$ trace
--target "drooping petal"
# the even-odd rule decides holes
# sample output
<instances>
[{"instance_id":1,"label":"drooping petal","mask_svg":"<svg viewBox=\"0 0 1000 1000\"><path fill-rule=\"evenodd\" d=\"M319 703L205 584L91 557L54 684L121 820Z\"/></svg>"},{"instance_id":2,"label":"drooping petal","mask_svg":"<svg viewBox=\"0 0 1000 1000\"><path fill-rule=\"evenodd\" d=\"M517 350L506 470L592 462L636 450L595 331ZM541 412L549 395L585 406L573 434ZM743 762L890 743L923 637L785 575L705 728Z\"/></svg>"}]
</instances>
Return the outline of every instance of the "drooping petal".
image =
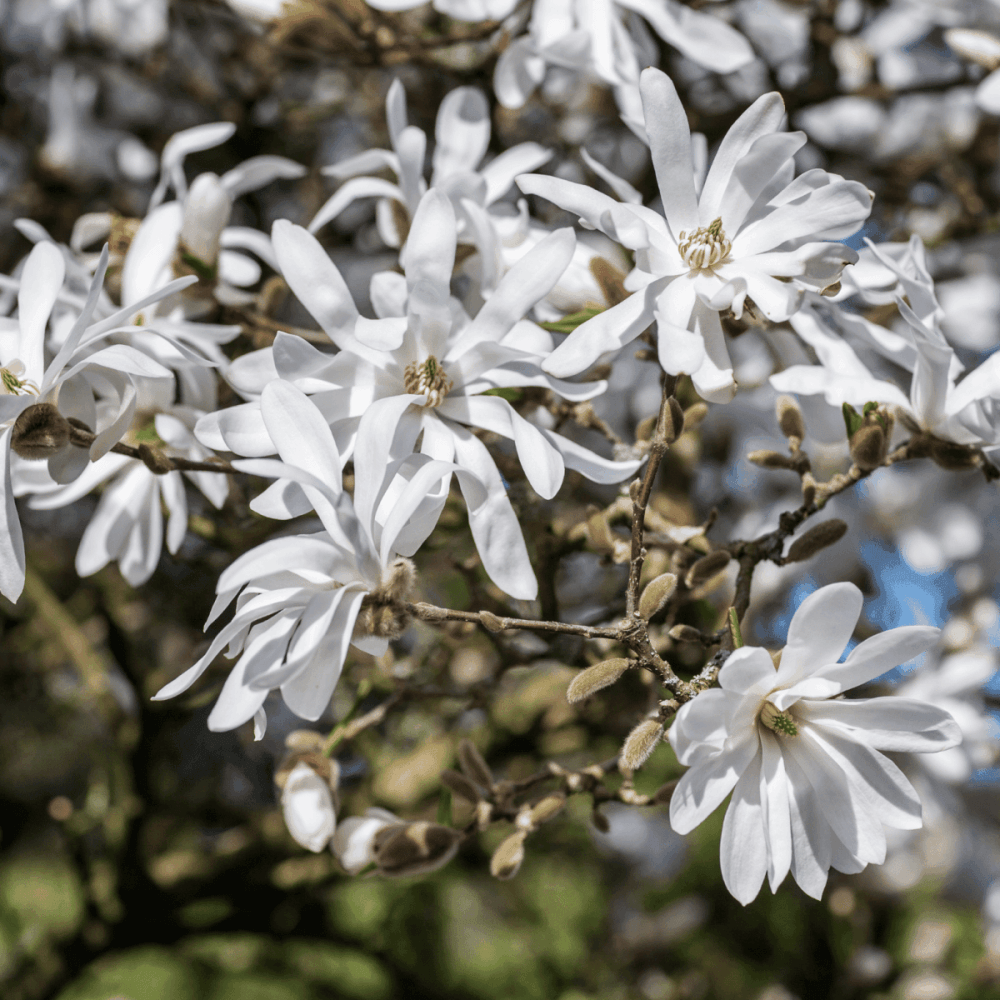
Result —
<instances>
[{"instance_id":1,"label":"drooping petal","mask_svg":"<svg viewBox=\"0 0 1000 1000\"><path fill-rule=\"evenodd\" d=\"M316 407L305 394L288 382L276 379L265 387L261 397L261 414L266 428L281 459L291 465L310 471L337 492L342 488L341 473L341 460L329 426Z\"/></svg>"},{"instance_id":2,"label":"drooping petal","mask_svg":"<svg viewBox=\"0 0 1000 1000\"><path fill-rule=\"evenodd\" d=\"M780 746L780 738L771 733L762 731L760 735L762 754L760 776L760 798L765 820L767 844L768 877L771 890L775 892L788 873L792 859L792 834L789 799L789 783Z\"/></svg>"},{"instance_id":3,"label":"drooping petal","mask_svg":"<svg viewBox=\"0 0 1000 1000\"><path fill-rule=\"evenodd\" d=\"M29 254L24 264L18 296L18 318L20 333L17 356L25 366L25 377L40 387L44 372L44 350L46 326L63 282L65 274L65 262L62 254L55 244L47 241L36 244Z\"/></svg>"},{"instance_id":4,"label":"drooping petal","mask_svg":"<svg viewBox=\"0 0 1000 1000\"><path fill-rule=\"evenodd\" d=\"M821 899L827 882L831 859L833 833L819 806L816 793L805 774L792 755L784 755L784 762L788 785L788 799L792 838L792 852L791 871L796 882L805 893L815 899Z\"/></svg>"},{"instance_id":5,"label":"drooping petal","mask_svg":"<svg viewBox=\"0 0 1000 1000\"><path fill-rule=\"evenodd\" d=\"M720 750L727 736L726 717L727 695L722 689L712 688L698 694L678 711L668 731L668 739L680 763L691 767L701 756L713 755Z\"/></svg>"},{"instance_id":6,"label":"drooping petal","mask_svg":"<svg viewBox=\"0 0 1000 1000\"><path fill-rule=\"evenodd\" d=\"M733 796L724 818L720 843L720 857L723 879L730 893L744 906L750 903L758 894L768 869L768 850L761 799L761 759L759 750L748 765L733 789Z\"/></svg>"},{"instance_id":7,"label":"drooping petal","mask_svg":"<svg viewBox=\"0 0 1000 1000\"><path fill-rule=\"evenodd\" d=\"M12 427L7 427L0 435L0 457L3 491L3 503L0 507L0 593L13 603L18 600L24 585L25 573L25 556L22 532L11 483L10 464Z\"/></svg>"}]
</instances>

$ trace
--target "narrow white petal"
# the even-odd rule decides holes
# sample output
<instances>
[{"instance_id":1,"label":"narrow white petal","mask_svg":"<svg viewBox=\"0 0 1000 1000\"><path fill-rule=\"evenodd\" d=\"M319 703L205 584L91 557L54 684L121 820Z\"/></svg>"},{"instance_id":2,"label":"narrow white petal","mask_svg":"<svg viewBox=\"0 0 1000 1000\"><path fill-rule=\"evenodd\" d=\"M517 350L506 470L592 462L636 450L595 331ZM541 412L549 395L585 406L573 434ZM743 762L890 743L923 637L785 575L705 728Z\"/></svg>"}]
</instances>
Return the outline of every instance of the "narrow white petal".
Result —
<instances>
[{"instance_id":1,"label":"narrow white petal","mask_svg":"<svg viewBox=\"0 0 1000 1000\"><path fill-rule=\"evenodd\" d=\"M733 790L733 797L725 815L720 843L721 870L727 889L744 907L758 895L768 868L768 849L761 798L761 761L759 752L748 765Z\"/></svg>"},{"instance_id":2,"label":"narrow white petal","mask_svg":"<svg viewBox=\"0 0 1000 1000\"><path fill-rule=\"evenodd\" d=\"M779 737L769 732L760 732L762 754L760 796L766 822L769 886L774 893L789 872L792 859L792 835L789 799L789 782L781 749Z\"/></svg>"},{"instance_id":3,"label":"narrow white petal","mask_svg":"<svg viewBox=\"0 0 1000 1000\"><path fill-rule=\"evenodd\" d=\"M874 679L892 668L903 664L934 646L940 634L940 629L929 626L902 626L870 637L859 644L842 663L828 661L814 675L834 681L840 685L840 690L845 691Z\"/></svg>"},{"instance_id":4,"label":"narrow white petal","mask_svg":"<svg viewBox=\"0 0 1000 1000\"><path fill-rule=\"evenodd\" d=\"M711 758L700 759L680 780L671 798L670 813L670 824L677 833L686 834L702 823L721 803L732 790L759 751L759 742L755 730L749 730L743 739Z\"/></svg>"},{"instance_id":5,"label":"narrow white petal","mask_svg":"<svg viewBox=\"0 0 1000 1000\"><path fill-rule=\"evenodd\" d=\"M962 733L956 722L947 711L929 703L899 696L886 696L875 698L802 702L797 713L814 722L839 729L877 750L903 752L938 752L959 745L962 741Z\"/></svg>"}]
</instances>

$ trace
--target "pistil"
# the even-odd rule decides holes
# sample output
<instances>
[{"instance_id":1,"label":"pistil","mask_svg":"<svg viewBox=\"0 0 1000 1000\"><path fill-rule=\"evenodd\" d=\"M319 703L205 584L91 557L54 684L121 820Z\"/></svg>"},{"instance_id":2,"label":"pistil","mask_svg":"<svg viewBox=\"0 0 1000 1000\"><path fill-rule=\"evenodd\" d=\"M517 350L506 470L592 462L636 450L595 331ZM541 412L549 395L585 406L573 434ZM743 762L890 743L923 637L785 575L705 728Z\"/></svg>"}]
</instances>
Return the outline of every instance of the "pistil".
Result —
<instances>
[{"instance_id":1,"label":"pistil","mask_svg":"<svg viewBox=\"0 0 1000 1000\"><path fill-rule=\"evenodd\" d=\"M404 385L407 392L413 394L425 394L427 398L426 407L438 408L453 386L453 381L449 379L437 359L432 354L423 363L415 362L406 367L404 374Z\"/></svg>"},{"instance_id":2,"label":"pistil","mask_svg":"<svg viewBox=\"0 0 1000 1000\"><path fill-rule=\"evenodd\" d=\"M682 230L679 235L678 250L684 262L693 270L713 268L728 258L732 247L722 228L722 220L719 216L709 226L699 228L689 234Z\"/></svg>"}]
</instances>

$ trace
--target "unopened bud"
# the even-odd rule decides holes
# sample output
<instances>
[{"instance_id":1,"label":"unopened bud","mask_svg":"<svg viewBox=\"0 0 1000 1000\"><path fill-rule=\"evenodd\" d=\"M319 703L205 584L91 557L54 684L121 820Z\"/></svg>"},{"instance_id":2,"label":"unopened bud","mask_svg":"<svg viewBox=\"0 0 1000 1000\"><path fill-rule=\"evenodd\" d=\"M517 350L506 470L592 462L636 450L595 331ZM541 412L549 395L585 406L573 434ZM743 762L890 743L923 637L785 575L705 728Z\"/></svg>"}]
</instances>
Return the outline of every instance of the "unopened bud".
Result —
<instances>
[{"instance_id":1,"label":"unopened bud","mask_svg":"<svg viewBox=\"0 0 1000 1000\"><path fill-rule=\"evenodd\" d=\"M708 411L708 407L706 403L702 402L697 402L684 411L684 429L688 431L693 431L698 427L707 415Z\"/></svg>"},{"instance_id":2,"label":"unopened bud","mask_svg":"<svg viewBox=\"0 0 1000 1000\"><path fill-rule=\"evenodd\" d=\"M162 475L175 470L172 461L160 450L144 442L137 446L138 457L150 471L157 475Z\"/></svg>"},{"instance_id":3,"label":"unopened bud","mask_svg":"<svg viewBox=\"0 0 1000 1000\"><path fill-rule=\"evenodd\" d=\"M786 438L797 438L801 441L805 436L806 431L802 414L796 401L791 396L781 395L776 402L776 411L780 430Z\"/></svg>"},{"instance_id":4,"label":"unopened bud","mask_svg":"<svg viewBox=\"0 0 1000 1000\"><path fill-rule=\"evenodd\" d=\"M834 544L842 538L848 529L848 525L840 519L832 519L815 525L792 543L784 560L785 563L805 561L823 549Z\"/></svg>"},{"instance_id":5,"label":"unopened bud","mask_svg":"<svg viewBox=\"0 0 1000 1000\"><path fill-rule=\"evenodd\" d=\"M771 450L763 449L749 452L746 459L751 463L765 469L793 469L797 463L790 456Z\"/></svg>"},{"instance_id":6,"label":"unopened bud","mask_svg":"<svg viewBox=\"0 0 1000 1000\"><path fill-rule=\"evenodd\" d=\"M293 751L321 751L327 738L323 734L316 731L303 729L290 732L285 739L286 748Z\"/></svg>"},{"instance_id":7,"label":"unopened bud","mask_svg":"<svg viewBox=\"0 0 1000 1000\"><path fill-rule=\"evenodd\" d=\"M684 581L689 589L709 579L724 569L732 558L727 550L721 549L703 557L695 562L688 571Z\"/></svg>"},{"instance_id":8,"label":"unopened bud","mask_svg":"<svg viewBox=\"0 0 1000 1000\"><path fill-rule=\"evenodd\" d=\"M568 702L573 703L581 701L598 691L615 683L634 662L626 658L613 658L601 662L585 669L574 677L567 690L566 696Z\"/></svg>"},{"instance_id":9,"label":"unopened bud","mask_svg":"<svg viewBox=\"0 0 1000 1000\"><path fill-rule=\"evenodd\" d=\"M479 616L481 624L489 631L495 633L503 631L504 627L501 619L494 614L488 611L480 611Z\"/></svg>"},{"instance_id":10,"label":"unopened bud","mask_svg":"<svg viewBox=\"0 0 1000 1000\"><path fill-rule=\"evenodd\" d=\"M28 407L19 414L14 423L11 435L11 448L22 458L30 460L46 459L60 451L68 444L70 436L70 425L54 405L49 403L39 403Z\"/></svg>"},{"instance_id":11,"label":"unopened bud","mask_svg":"<svg viewBox=\"0 0 1000 1000\"><path fill-rule=\"evenodd\" d=\"M587 534L594 547L600 550L613 550L616 537L610 525L607 515L604 511L600 511L590 516L587 521Z\"/></svg>"},{"instance_id":12,"label":"unopened bud","mask_svg":"<svg viewBox=\"0 0 1000 1000\"><path fill-rule=\"evenodd\" d=\"M485 789L492 789L494 785L492 773L479 751L469 739L462 739L459 744L457 752L460 766L462 771L466 777Z\"/></svg>"},{"instance_id":13,"label":"unopened bud","mask_svg":"<svg viewBox=\"0 0 1000 1000\"><path fill-rule=\"evenodd\" d=\"M311 851L318 853L324 849L334 834L336 823L335 806L329 783L304 761L299 761L287 776L282 793L281 804L286 826L297 843Z\"/></svg>"},{"instance_id":14,"label":"unopened bud","mask_svg":"<svg viewBox=\"0 0 1000 1000\"><path fill-rule=\"evenodd\" d=\"M532 825L536 826L549 821L562 811L566 802L566 797L564 793L559 792L545 796L530 809L530 820Z\"/></svg>"},{"instance_id":15,"label":"unopened bud","mask_svg":"<svg viewBox=\"0 0 1000 1000\"><path fill-rule=\"evenodd\" d=\"M182 249L203 264L214 268L218 259L222 231L228 224L232 209L232 200L216 174L204 173L195 178L184 200L183 217L180 239Z\"/></svg>"},{"instance_id":16,"label":"unopened bud","mask_svg":"<svg viewBox=\"0 0 1000 1000\"><path fill-rule=\"evenodd\" d=\"M842 408L848 435L849 447L852 460L862 471L868 472L882 465L887 455L894 421L891 412L884 406L869 401L864 407L860 415L849 403L844 403Z\"/></svg>"},{"instance_id":17,"label":"unopened bud","mask_svg":"<svg viewBox=\"0 0 1000 1000\"><path fill-rule=\"evenodd\" d=\"M517 873L524 859L524 842L527 835L526 831L518 830L511 834L497 847L490 861L490 871L493 876L502 880L513 878Z\"/></svg>"},{"instance_id":18,"label":"unopened bud","mask_svg":"<svg viewBox=\"0 0 1000 1000\"><path fill-rule=\"evenodd\" d=\"M979 463L979 455L977 450L957 443L936 438L930 438L929 451L931 459L941 467L948 470L957 471L976 467Z\"/></svg>"},{"instance_id":19,"label":"unopened bud","mask_svg":"<svg viewBox=\"0 0 1000 1000\"><path fill-rule=\"evenodd\" d=\"M390 601L404 601L408 599L416 583L416 567L410 559L398 556L389 567L383 571L381 583L376 591L380 597Z\"/></svg>"},{"instance_id":20,"label":"unopened bud","mask_svg":"<svg viewBox=\"0 0 1000 1000\"><path fill-rule=\"evenodd\" d=\"M671 444L682 434L685 428L685 414L675 396L670 396L667 401L667 405L664 411L663 433L666 443Z\"/></svg>"},{"instance_id":21,"label":"unopened bud","mask_svg":"<svg viewBox=\"0 0 1000 1000\"><path fill-rule=\"evenodd\" d=\"M658 415L652 415L645 418L638 423L635 434L637 440L642 441L647 441L651 439L655 431L658 419Z\"/></svg>"},{"instance_id":22,"label":"unopened bud","mask_svg":"<svg viewBox=\"0 0 1000 1000\"><path fill-rule=\"evenodd\" d=\"M384 829L391 826L401 829L405 824L395 815L383 809L371 806L362 817L348 817L338 824L331 843L331 850L341 866L349 874L357 874L375 861L374 848L374 841L377 834Z\"/></svg>"},{"instance_id":23,"label":"unopened bud","mask_svg":"<svg viewBox=\"0 0 1000 1000\"><path fill-rule=\"evenodd\" d=\"M440 868L454 856L463 838L461 831L425 821L421 821L400 826L389 826L378 832L374 839L374 860L383 874L400 876L422 874Z\"/></svg>"},{"instance_id":24,"label":"unopened bud","mask_svg":"<svg viewBox=\"0 0 1000 1000\"><path fill-rule=\"evenodd\" d=\"M641 722L630 732L623 745L620 758L622 767L633 771L641 767L649 757L660 741L663 734L664 728L657 719L648 719Z\"/></svg>"},{"instance_id":25,"label":"unopened bud","mask_svg":"<svg viewBox=\"0 0 1000 1000\"><path fill-rule=\"evenodd\" d=\"M677 576L672 573L663 573L655 578L644 588L638 603L639 614L643 619L648 621L664 607L676 590L677 584Z\"/></svg>"},{"instance_id":26,"label":"unopened bud","mask_svg":"<svg viewBox=\"0 0 1000 1000\"><path fill-rule=\"evenodd\" d=\"M475 784L464 775L457 771L450 769L446 769L440 775L441 781L453 792L469 802L474 804L479 802L482 797Z\"/></svg>"},{"instance_id":27,"label":"unopened bud","mask_svg":"<svg viewBox=\"0 0 1000 1000\"><path fill-rule=\"evenodd\" d=\"M681 642L702 642L702 634L698 629L686 624L679 624L674 626L669 630L668 634L673 640Z\"/></svg>"}]
</instances>

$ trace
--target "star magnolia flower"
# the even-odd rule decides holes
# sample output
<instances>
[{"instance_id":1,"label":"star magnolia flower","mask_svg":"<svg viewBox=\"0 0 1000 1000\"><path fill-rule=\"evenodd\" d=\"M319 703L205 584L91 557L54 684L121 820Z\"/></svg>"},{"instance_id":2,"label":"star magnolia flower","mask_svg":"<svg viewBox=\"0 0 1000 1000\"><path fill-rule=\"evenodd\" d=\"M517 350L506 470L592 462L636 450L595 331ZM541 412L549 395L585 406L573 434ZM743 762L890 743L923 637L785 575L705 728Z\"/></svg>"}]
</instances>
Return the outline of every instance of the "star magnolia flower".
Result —
<instances>
[{"instance_id":1,"label":"star magnolia flower","mask_svg":"<svg viewBox=\"0 0 1000 1000\"><path fill-rule=\"evenodd\" d=\"M487 303L472 320L449 292L456 247L456 225L450 199L433 189L421 201L401 260L406 276L386 272L372 279L372 297L379 320L359 316L341 276L315 238L287 222L276 222L272 239L288 285L341 350L336 356L322 354L299 338L278 336L273 350L246 356L229 373L235 386L257 391L276 377L290 380L312 395L331 424L344 460L353 454L357 482L380 483L390 462L407 456L418 446L427 457L457 464L486 486L490 499L482 507L467 496L471 530L487 573L514 598L533 599L538 589L519 524L492 456L471 428L481 428L513 440L528 481L540 496L550 499L560 488L567 466L595 482L618 483L637 470L641 460L609 461L566 438L526 420L502 397L486 394L494 389L539 386L572 400L590 399L604 390L604 383L574 384L551 379L538 366L551 346L551 335L521 318L552 289L571 258L575 242L570 228L552 233L507 273ZM274 453L256 402L210 414L195 430L207 447L256 456ZM290 517L302 506L268 506L268 515Z\"/></svg>"},{"instance_id":2,"label":"star magnolia flower","mask_svg":"<svg viewBox=\"0 0 1000 1000\"><path fill-rule=\"evenodd\" d=\"M250 257L234 248L249 250L273 266L274 258L267 235L249 227L228 225L235 198L279 179L297 179L306 173L304 166L284 157L267 155L251 158L219 177L212 173L201 174L188 187L182 164L188 154L217 146L232 136L236 127L226 121L194 127L176 134L166 142L162 155L161 178L151 198L149 211L130 243L121 273L122 303L130 304L166 282L180 268L196 273L203 283L182 299L165 302L158 310L161 314L180 305L185 316L197 316L213 306L212 297L224 304L242 304L253 298L239 289L255 284L261 277L261 267ZM172 186L177 196L175 200L163 203L163 198ZM143 313L144 323L149 323L154 312ZM107 227L113 223L109 214Z\"/></svg>"},{"instance_id":3,"label":"star magnolia flower","mask_svg":"<svg viewBox=\"0 0 1000 1000\"><path fill-rule=\"evenodd\" d=\"M504 269L502 236L498 233L493 206L510 190L516 175L539 167L551 158L552 152L533 142L519 143L483 164L491 138L490 106L480 89L462 86L450 92L441 103L437 116L430 185L450 197L458 223L459 242L475 245L481 255L480 280L485 290L494 288ZM359 198L377 196L376 218L379 234L387 245L398 248L405 242L411 221L428 186L423 176L427 137L421 129L407 124L406 94L402 84L397 78L390 86L386 100L386 115L392 150L372 149L324 169L324 173L344 182L310 222L309 231L314 233ZM358 175L388 168L398 177L395 184L381 178Z\"/></svg>"},{"instance_id":4,"label":"star magnolia flower","mask_svg":"<svg viewBox=\"0 0 1000 1000\"><path fill-rule=\"evenodd\" d=\"M121 331L138 309L191 285L193 278L178 279L132 306L120 310L97 323L91 323L107 267L107 248L102 256L85 304L54 358L45 365L45 338L47 324L63 285L65 265L62 253L53 243L43 242L34 247L24 264L19 283L17 320L0 319L0 463L3 479L3 504L0 508L0 593L15 602L23 589L25 567L23 541L11 483L11 453L16 421L28 408L38 403L55 403L63 417L81 419L87 427L94 427L94 390L88 378L91 374L117 395L117 413L108 426L101 431L88 452L68 445L57 449L48 456L48 473L59 483L76 477L89 460L98 460L121 438L131 421L136 399L136 377L169 377L170 371L134 348L119 344L99 346L102 340Z\"/></svg>"},{"instance_id":5,"label":"star magnolia flower","mask_svg":"<svg viewBox=\"0 0 1000 1000\"><path fill-rule=\"evenodd\" d=\"M295 483L320 519L325 531L276 538L246 552L222 573L217 584L217 598L206 627L236 598L236 612L195 665L155 694L156 701L173 697L192 686L227 644L230 656L240 654L207 721L211 731L227 731L256 716L256 730L263 733L265 720L258 715L269 690L279 688L286 705L299 716L314 722L327 708L350 644L376 656L386 652L389 635L398 634L396 615L413 582L412 564L400 556L414 553L430 533L447 498L447 480L456 472L473 507L486 503L486 493L476 479L450 463L410 456L375 479L358 475L354 502L342 491L341 462L331 431L317 408L302 392L283 380L274 380L262 393L261 415L281 460L246 460L233 463L243 472L279 479L267 492L280 492ZM357 625L365 601L371 612ZM250 508L262 512L256 500Z\"/></svg>"},{"instance_id":6,"label":"star magnolia flower","mask_svg":"<svg viewBox=\"0 0 1000 1000\"><path fill-rule=\"evenodd\" d=\"M742 34L710 13L690 9L675 0L535 0L527 33L516 39L499 55L494 78L494 89L502 106L519 109L543 80L547 64L577 70L617 88L620 100L626 107L634 103L627 92L637 89L641 66L657 60L656 47L636 13L646 20L663 40L700 65L719 73L730 73L751 62L755 54Z\"/></svg>"},{"instance_id":7,"label":"star magnolia flower","mask_svg":"<svg viewBox=\"0 0 1000 1000\"><path fill-rule=\"evenodd\" d=\"M795 612L777 671L767 650L744 646L731 654L719 674L720 688L702 692L680 709L668 735L680 763L690 766L674 790L670 810L671 825L682 835L694 829L733 792L721 833L721 869L727 888L744 906L757 896L766 873L773 892L789 872L806 894L820 899L831 867L849 874L885 860L885 828L914 829L921 827L921 803L904 775L881 751L934 752L958 745L962 732L948 713L925 702L895 697L843 700L839 696L932 647L940 630L923 626L900 627L862 641L842 663L838 661L855 628L862 606L862 594L852 583L827 585L808 597Z\"/></svg>"},{"instance_id":8,"label":"star magnolia flower","mask_svg":"<svg viewBox=\"0 0 1000 1000\"><path fill-rule=\"evenodd\" d=\"M771 384L779 391L807 395L822 394L829 404L839 407L846 402L858 408L870 401L892 404L914 431L925 431L934 437L972 447L993 448L1000 446L1000 355L991 355L978 368L956 381L963 368L941 330L943 312L934 295L932 282L926 271L913 276L890 256L884 256L873 246L876 255L898 278L897 305L905 323L897 333L840 310L836 305L815 300L789 321L822 361L820 366L795 365L771 377ZM858 334L894 361L913 371L908 396L893 383L875 378L842 336L846 332ZM895 342L903 340L908 350L899 349Z\"/></svg>"},{"instance_id":9,"label":"star magnolia flower","mask_svg":"<svg viewBox=\"0 0 1000 1000\"><path fill-rule=\"evenodd\" d=\"M34 509L57 509L69 505L102 484L107 484L80 542L75 561L76 571L82 578L97 572L111 561L117 561L123 576L133 588L148 581L159 563L164 535L162 510L165 506L169 516L166 532L167 550L175 555L184 541L188 523L188 506L183 479L189 478L216 508L222 508L229 490L224 473L174 471L156 475L141 460L110 452L88 466L69 485L56 484L38 464L19 461L14 470L14 493L18 496L30 494L29 506ZM145 380L140 384L136 415L127 443L154 443L167 455L202 462L213 456L191 434L197 419L215 406L215 375L210 373L209 390L201 399L187 397L184 404L175 404L173 379Z\"/></svg>"},{"instance_id":10,"label":"star magnolia flower","mask_svg":"<svg viewBox=\"0 0 1000 1000\"><path fill-rule=\"evenodd\" d=\"M585 370L602 355L636 339L655 319L660 363L669 374L689 373L698 392L709 401L729 402L736 389L719 314L729 309L738 319L748 298L772 322L784 321L796 312L806 289L821 290L837 281L844 266L858 255L843 244L825 241L850 235L870 213L871 194L864 186L816 168L794 179L794 153L806 142L804 134L778 132L785 113L779 93L763 95L740 117L723 139L699 192L696 186L688 121L673 84L660 70L648 69L642 73L641 90L650 147L665 216L639 204L619 202L588 187L552 177L533 175L516 179L523 191L547 198L635 252L636 267L625 283L635 293L623 302L583 323L544 363L543 369L562 378Z\"/></svg>"},{"instance_id":11,"label":"star magnolia flower","mask_svg":"<svg viewBox=\"0 0 1000 1000\"><path fill-rule=\"evenodd\" d=\"M519 0L433 0L432 6L439 12L456 20L467 22L496 21L507 17L514 9ZM427 0L372 0L368 0L370 6L378 10L389 12L409 10L423 5Z\"/></svg>"}]
</instances>

